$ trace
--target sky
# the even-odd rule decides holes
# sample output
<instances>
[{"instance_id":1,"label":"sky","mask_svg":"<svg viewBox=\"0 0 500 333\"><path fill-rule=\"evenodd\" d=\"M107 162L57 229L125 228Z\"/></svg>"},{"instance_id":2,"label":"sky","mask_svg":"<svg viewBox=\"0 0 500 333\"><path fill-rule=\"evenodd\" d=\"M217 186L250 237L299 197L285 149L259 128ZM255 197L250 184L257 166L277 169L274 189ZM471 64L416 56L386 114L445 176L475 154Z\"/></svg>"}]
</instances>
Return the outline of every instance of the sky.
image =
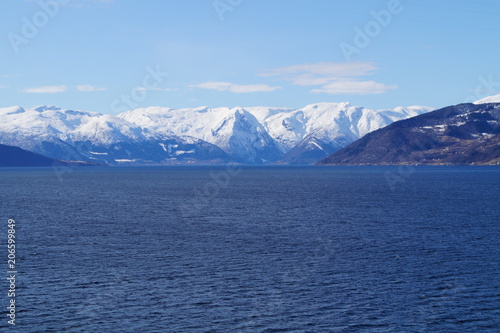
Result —
<instances>
[{"instance_id":1,"label":"sky","mask_svg":"<svg viewBox=\"0 0 500 333\"><path fill-rule=\"evenodd\" d=\"M397 106L423 105L437 108L474 100L500 93L500 2L495 0L169 0L2 0L0 6L0 107L52 105L64 108L114 114L139 107L158 106L177 108L207 106L213 107L260 106L299 108L317 102L345 102L374 109L393 108Z\"/></svg>"}]
</instances>

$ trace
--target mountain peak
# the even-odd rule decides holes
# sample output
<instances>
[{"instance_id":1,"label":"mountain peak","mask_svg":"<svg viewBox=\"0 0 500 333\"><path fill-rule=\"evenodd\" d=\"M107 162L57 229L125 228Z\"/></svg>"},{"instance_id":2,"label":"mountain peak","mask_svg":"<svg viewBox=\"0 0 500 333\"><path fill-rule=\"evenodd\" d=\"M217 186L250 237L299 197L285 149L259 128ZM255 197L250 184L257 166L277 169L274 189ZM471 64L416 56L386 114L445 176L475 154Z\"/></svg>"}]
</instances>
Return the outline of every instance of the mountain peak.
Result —
<instances>
[{"instance_id":1,"label":"mountain peak","mask_svg":"<svg viewBox=\"0 0 500 333\"><path fill-rule=\"evenodd\" d=\"M59 107L52 105L42 105L32 109L39 112L50 111L59 111L63 110Z\"/></svg>"},{"instance_id":2,"label":"mountain peak","mask_svg":"<svg viewBox=\"0 0 500 333\"><path fill-rule=\"evenodd\" d=\"M11 106L13 107L1 108L0 110L0 114L7 115L11 115L23 113L25 112L25 109L19 106Z\"/></svg>"},{"instance_id":3,"label":"mountain peak","mask_svg":"<svg viewBox=\"0 0 500 333\"><path fill-rule=\"evenodd\" d=\"M474 104L478 104L495 103L500 103L500 94L496 94L498 95L494 95L483 98L472 103Z\"/></svg>"},{"instance_id":4,"label":"mountain peak","mask_svg":"<svg viewBox=\"0 0 500 333\"><path fill-rule=\"evenodd\" d=\"M315 103L307 105L302 109L344 109L352 106L350 102L318 102L320 103Z\"/></svg>"}]
</instances>

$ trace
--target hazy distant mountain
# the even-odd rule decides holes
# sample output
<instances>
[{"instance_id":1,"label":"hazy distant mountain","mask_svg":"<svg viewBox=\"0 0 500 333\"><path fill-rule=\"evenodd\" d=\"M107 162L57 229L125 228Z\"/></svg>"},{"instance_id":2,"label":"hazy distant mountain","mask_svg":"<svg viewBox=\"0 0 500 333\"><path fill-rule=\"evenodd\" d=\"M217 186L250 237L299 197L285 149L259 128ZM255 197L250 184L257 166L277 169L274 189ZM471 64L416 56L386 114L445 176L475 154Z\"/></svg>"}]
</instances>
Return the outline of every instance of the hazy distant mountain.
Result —
<instances>
[{"instance_id":1,"label":"hazy distant mountain","mask_svg":"<svg viewBox=\"0 0 500 333\"><path fill-rule=\"evenodd\" d=\"M415 117L397 122L369 134L343 149L334 153L319 163L340 165L395 164L500 164L500 103L490 103L488 104L462 104L448 107Z\"/></svg>"},{"instance_id":2,"label":"hazy distant mountain","mask_svg":"<svg viewBox=\"0 0 500 333\"><path fill-rule=\"evenodd\" d=\"M366 134L393 122L430 111L427 107L399 107L392 110L375 110L352 106L348 103L317 103L298 109L264 107L234 108L196 108L176 109L153 107L132 110L115 116L83 111L65 110L51 106L43 106L32 109L13 107L0 109L0 143L19 147L57 159L92 161L107 164L151 164L224 163L233 162L253 164L272 163L312 163L345 146Z\"/></svg>"}]
</instances>

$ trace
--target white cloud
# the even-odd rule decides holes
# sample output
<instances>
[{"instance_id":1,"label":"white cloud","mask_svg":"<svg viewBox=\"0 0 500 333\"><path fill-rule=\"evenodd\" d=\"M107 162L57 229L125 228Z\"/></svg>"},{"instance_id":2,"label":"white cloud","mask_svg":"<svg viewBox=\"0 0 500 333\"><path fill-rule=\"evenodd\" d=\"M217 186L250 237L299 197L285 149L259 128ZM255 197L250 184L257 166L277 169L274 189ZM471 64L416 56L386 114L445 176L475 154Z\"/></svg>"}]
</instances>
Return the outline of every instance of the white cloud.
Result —
<instances>
[{"instance_id":1,"label":"white cloud","mask_svg":"<svg viewBox=\"0 0 500 333\"><path fill-rule=\"evenodd\" d=\"M380 94L398 87L395 85L388 85L372 81L366 81L362 78L374 74L378 69L374 63L370 62L343 62L339 63L327 62L322 62L311 64L303 64L281 67L263 72L259 75L269 77L274 76L281 80L288 81L294 85L303 86L322 86L311 90L314 93L343 94L359 95L374 94Z\"/></svg>"},{"instance_id":2,"label":"white cloud","mask_svg":"<svg viewBox=\"0 0 500 333\"><path fill-rule=\"evenodd\" d=\"M0 77L3 78L13 78L18 77L21 75L19 74L1 74Z\"/></svg>"},{"instance_id":3,"label":"white cloud","mask_svg":"<svg viewBox=\"0 0 500 333\"><path fill-rule=\"evenodd\" d=\"M0 85L0 89L5 89L10 88L10 87L2 85Z\"/></svg>"},{"instance_id":4,"label":"white cloud","mask_svg":"<svg viewBox=\"0 0 500 333\"><path fill-rule=\"evenodd\" d=\"M325 62L310 64L303 64L277 68L260 74L263 76L304 75L324 77L325 78L337 78L363 76L373 74L378 68L371 62L343 62L341 63Z\"/></svg>"},{"instance_id":5,"label":"white cloud","mask_svg":"<svg viewBox=\"0 0 500 333\"><path fill-rule=\"evenodd\" d=\"M180 89L174 88L164 88L156 87L148 89L147 89L144 87L138 87L138 88L134 90L139 91L157 91L168 92L177 91Z\"/></svg>"},{"instance_id":6,"label":"white cloud","mask_svg":"<svg viewBox=\"0 0 500 333\"><path fill-rule=\"evenodd\" d=\"M91 92L100 91L104 91L108 90L104 87L100 87L91 85L79 85L75 87L77 88L76 89L81 92Z\"/></svg>"},{"instance_id":7,"label":"white cloud","mask_svg":"<svg viewBox=\"0 0 500 333\"><path fill-rule=\"evenodd\" d=\"M373 81L337 81L325 85L320 88L311 90L311 92L316 93L339 94L359 95L380 94L384 93L390 90L397 89L397 85L388 85L380 83Z\"/></svg>"},{"instance_id":8,"label":"white cloud","mask_svg":"<svg viewBox=\"0 0 500 333\"><path fill-rule=\"evenodd\" d=\"M68 87L64 85L60 85L58 86L44 86L32 88L28 88L21 91L23 92L28 93L58 93L67 91Z\"/></svg>"},{"instance_id":9,"label":"white cloud","mask_svg":"<svg viewBox=\"0 0 500 333\"><path fill-rule=\"evenodd\" d=\"M293 83L293 84L301 86L305 86L322 85L332 81L334 79L326 77L316 76L315 76L311 74L301 74L288 79Z\"/></svg>"},{"instance_id":10,"label":"white cloud","mask_svg":"<svg viewBox=\"0 0 500 333\"><path fill-rule=\"evenodd\" d=\"M271 92L281 88L282 87L276 86L270 86L266 84L242 85L232 83L228 82L206 82L189 86L192 87L206 89L220 91L228 91L234 93L244 93L265 92Z\"/></svg>"}]
</instances>

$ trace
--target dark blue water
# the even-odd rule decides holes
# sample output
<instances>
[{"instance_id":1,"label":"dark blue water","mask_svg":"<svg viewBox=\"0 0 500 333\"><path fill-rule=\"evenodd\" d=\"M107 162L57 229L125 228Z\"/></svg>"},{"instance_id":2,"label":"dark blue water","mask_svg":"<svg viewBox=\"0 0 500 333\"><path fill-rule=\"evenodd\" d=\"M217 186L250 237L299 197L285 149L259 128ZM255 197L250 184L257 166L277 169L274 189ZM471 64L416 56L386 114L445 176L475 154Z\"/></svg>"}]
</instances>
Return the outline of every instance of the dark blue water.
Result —
<instances>
[{"instance_id":1,"label":"dark blue water","mask_svg":"<svg viewBox=\"0 0 500 333\"><path fill-rule=\"evenodd\" d=\"M1 244L6 244L7 218L14 218L17 223L17 309L15 330L21 332L457 332L500 332L500 212L499 205L500 167L422 167L400 170L396 167L276 167L247 168L200 167L143 167L137 168L76 168L62 172L49 169L0 169ZM7 285L5 281L1 291L1 309L7 309ZM1 310L0 329L7 331L7 310ZM7 272L6 259L0 264L2 275ZM2 246L0 256L6 258L7 246Z\"/></svg>"}]
</instances>

